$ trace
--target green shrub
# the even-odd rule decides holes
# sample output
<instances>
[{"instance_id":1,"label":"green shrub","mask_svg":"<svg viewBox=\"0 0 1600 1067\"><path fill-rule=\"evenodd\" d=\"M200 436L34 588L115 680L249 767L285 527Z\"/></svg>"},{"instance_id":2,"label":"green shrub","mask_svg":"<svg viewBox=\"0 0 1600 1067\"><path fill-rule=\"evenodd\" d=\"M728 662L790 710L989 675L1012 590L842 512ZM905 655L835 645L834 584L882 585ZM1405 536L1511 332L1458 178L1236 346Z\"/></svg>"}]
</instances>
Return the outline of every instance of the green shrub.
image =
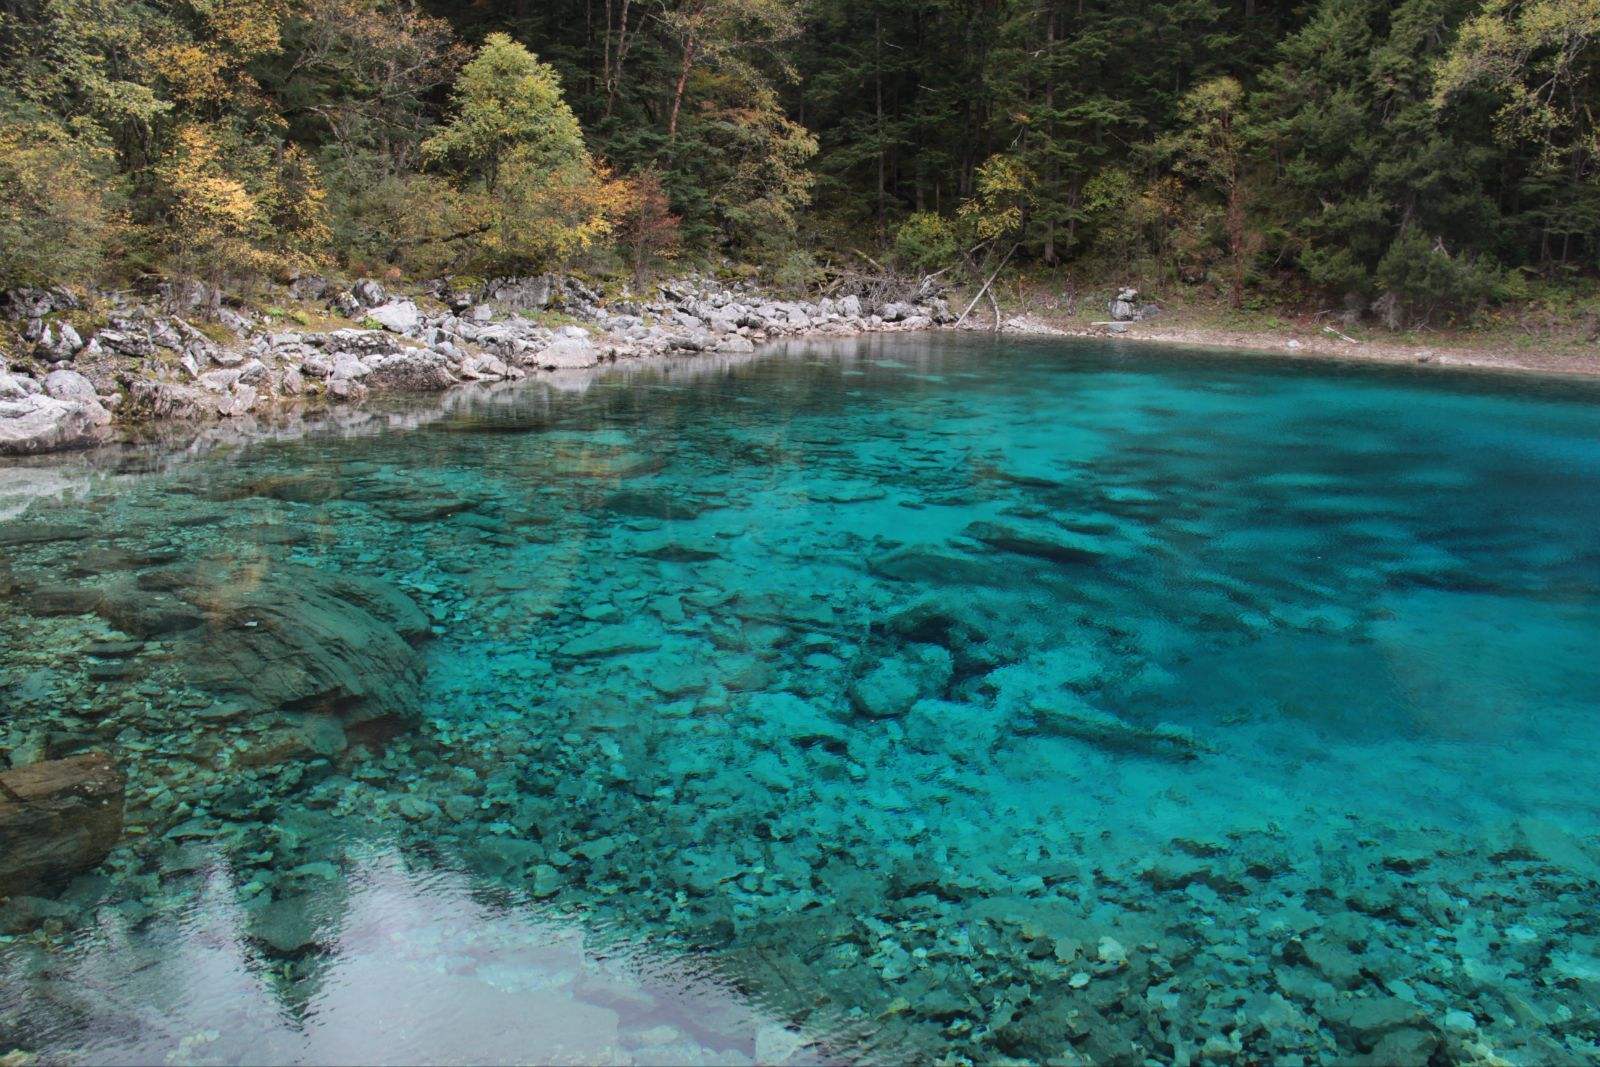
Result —
<instances>
[{"instance_id":1,"label":"green shrub","mask_svg":"<svg viewBox=\"0 0 1600 1067\"><path fill-rule=\"evenodd\" d=\"M1441 318L1447 321L1470 316L1506 292L1506 273L1487 256L1451 255L1440 242L1414 229L1404 233L1393 242L1377 268L1376 279L1379 287L1395 296L1403 303L1410 318L1423 322Z\"/></svg>"},{"instance_id":2,"label":"green shrub","mask_svg":"<svg viewBox=\"0 0 1600 1067\"><path fill-rule=\"evenodd\" d=\"M798 293L806 291L819 282L821 278L820 268L815 258L810 252L802 250L792 250L775 263L771 272L771 281L775 287L785 292Z\"/></svg>"},{"instance_id":3,"label":"green shrub","mask_svg":"<svg viewBox=\"0 0 1600 1067\"><path fill-rule=\"evenodd\" d=\"M949 264L954 258L959 248L959 240L955 225L943 216L930 212L917 212L908 217L896 232L894 242L894 259L904 267L920 270L938 269Z\"/></svg>"}]
</instances>

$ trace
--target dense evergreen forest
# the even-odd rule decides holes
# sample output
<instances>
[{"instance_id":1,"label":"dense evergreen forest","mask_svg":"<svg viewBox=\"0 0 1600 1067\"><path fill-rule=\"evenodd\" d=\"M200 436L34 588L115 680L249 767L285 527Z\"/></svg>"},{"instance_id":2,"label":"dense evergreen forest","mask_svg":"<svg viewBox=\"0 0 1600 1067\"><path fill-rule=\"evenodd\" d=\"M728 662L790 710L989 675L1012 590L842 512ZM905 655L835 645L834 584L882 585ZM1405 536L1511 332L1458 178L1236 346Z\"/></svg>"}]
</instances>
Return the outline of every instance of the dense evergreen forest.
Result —
<instances>
[{"instance_id":1,"label":"dense evergreen forest","mask_svg":"<svg viewBox=\"0 0 1600 1067\"><path fill-rule=\"evenodd\" d=\"M1392 325L1466 317L1484 306L1585 283L1600 262L1600 0L269 0L0 0L0 283L190 277L220 284L322 268L408 277L572 266L599 273L648 273L668 261L750 265L780 284L803 285L846 258L917 272L953 266L976 277L1000 266L1093 279L1128 275L1205 288L1233 302L1313 300L1372 312Z\"/></svg>"}]
</instances>

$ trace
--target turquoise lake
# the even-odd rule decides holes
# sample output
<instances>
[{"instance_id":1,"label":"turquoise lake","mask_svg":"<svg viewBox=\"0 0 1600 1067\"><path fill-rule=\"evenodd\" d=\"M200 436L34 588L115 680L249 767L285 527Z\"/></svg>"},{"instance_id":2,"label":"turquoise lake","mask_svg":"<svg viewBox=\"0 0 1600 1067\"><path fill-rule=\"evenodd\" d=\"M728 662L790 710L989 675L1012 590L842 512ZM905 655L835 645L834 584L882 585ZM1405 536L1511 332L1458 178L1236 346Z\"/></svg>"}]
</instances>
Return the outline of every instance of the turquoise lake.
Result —
<instances>
[{"instance_id":1,"label":"turquoise lake","mask_svg":"<svg viewBox=\"0 0 1600 1067\"><path fill-rule=\"evenodd\" d=\"M1600 1045L1600 387L1535 380L1280 362L1237 354L928 334L789 344L753 359L697 361L453 397L441 408L394 409L368 423L207 448L131 447L0 471L0 749L11 766L98 749L128 776L123 839L96 871L0 903L0 1055L6 1063L529 1062L1595 1063Z\"/></svg>"}]
</instances>

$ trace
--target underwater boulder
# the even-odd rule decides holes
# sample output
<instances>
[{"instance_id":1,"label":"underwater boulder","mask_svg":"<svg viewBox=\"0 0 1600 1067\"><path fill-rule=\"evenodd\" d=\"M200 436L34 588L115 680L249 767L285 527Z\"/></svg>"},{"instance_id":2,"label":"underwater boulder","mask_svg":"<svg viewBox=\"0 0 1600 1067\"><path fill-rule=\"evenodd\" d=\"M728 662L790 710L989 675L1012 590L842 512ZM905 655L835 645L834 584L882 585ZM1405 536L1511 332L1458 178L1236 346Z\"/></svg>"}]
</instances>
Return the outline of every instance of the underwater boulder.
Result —
<instances>
[{"instance_id":1,"label":"underwater boulder","mask_svg":"<svg viewBox=\"0 0 1600 1067\"><path fill-rule=\"evenodd\" d=\"M925 698L916 701L907 712L903 722L907 743L916 751L965 759L988 754L998 742L1001 719L992 708L980 705Z\"/></svg>"},{"instance_id":2,"label":"underwater boulder","mask_svg":"<svg viewBox=\"0 0 1600 1067\"><path fill-rule=\"evenodd\" d=\"M58 881L98 866L120 838L123 824L124 779L107 754L90 753L63 759L38 762L0 773L0 896L22 892L45 882Z\"/></svg>"},{"instance_id":3,"label":"underwater boulder","mask_svg":"<svg viewBox=\"0 0 1600 1067\"><path fill-rule=\"evenodd\" d=\"M888 718L903 715L922 697L941 695L953 675L953 662L949 651L937 645L913 645L903 654L884 659L866 674L853 682L848 689L851 704L859 714L871 718Z\"/></svg>"},{"instance_id":4,"label":"underwater boulder","mask_svg":"<svg viewBox=\"0 0 1600 1067\"><path fill-rule=\"evenodd\" d=\"M982 521L969 524L962 532L965 536L996 550L1045 560L1056 564L1097 566L1106 560L1107 548L1101 539L1045 523L1009 524Z\"/></svg>"},{"instance_id":5,"label":"underwater boulder","mask_svg":"<svg viewBox=\"0 0 1600 1067\"><path fill-rule=\"evenodd\" d=\"M349 725L382 719L411 720L418 714L423 665L412 644L428 632L427 616L399 589L376 580L330 574L312 567L275 563L268 566L212 566L193 571L174 594L201 611L205 623L178 636L175 645L186 676L196 687L238 698L262 711L279 709L334 714Z\"/></svg>"},{"instance_id":6,"label":"underwater boulder","mask_svg":"<svg viewBox=\"0 0 1600 1067\"><path fill-rule=\"evenodd\" d=\"M703 507L700 503L689 498L661 491L624 489L612 493L604 499L604 507L613 513L630 517L666 520L690 520L696 518L702 513Z\"/></svg>"}]
</instances>

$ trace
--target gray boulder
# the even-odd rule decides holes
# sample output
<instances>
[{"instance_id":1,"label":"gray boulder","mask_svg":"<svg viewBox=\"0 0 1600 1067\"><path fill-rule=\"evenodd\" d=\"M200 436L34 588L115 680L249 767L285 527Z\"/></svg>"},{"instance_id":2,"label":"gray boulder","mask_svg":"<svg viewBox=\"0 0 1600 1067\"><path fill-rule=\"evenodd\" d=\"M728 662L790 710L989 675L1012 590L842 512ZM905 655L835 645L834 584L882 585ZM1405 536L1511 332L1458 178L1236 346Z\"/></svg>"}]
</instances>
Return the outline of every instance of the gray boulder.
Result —
<instances>
[{"instance_id":1,"label":"gray boulder","mask_svg":"<svg viewBox=\"0 0 1600 1067\"><path fill-rule=\"evenodd\" d=\"M20 455L40 453L91 445L102 439L104 429L111 421L110 413L96 401L65 400L42 394L32 394L20 398L0 399L0 454Z\"/></svg>"},{"instance_id":2,"label":"gray boulder","mask_svg":"<svg viewBox=\"0 0 1600 1067\"><path fill-rule=\"evenodd\" d=\"M355 284L349 292L360 307L372 308L384 303L387 298L387 293L381 284L372 279L362 279Z\"/></svg>"},{"instance_id":3,"label":"gray boulder","mask_svg":"<svg viewBox=\"0 0 1600 1067\"><path fill-rule=\"evenodd\" d=\"M1133 321L1138 318L1138 308L1136 302L1138 298L1138 290L1131 288L1123 288L1118 294L1116 298L1108 303L1108 313L1112 320L1122 322Z\"/></svg>"},{"instance_id":4,"label":"gray boulder","mask_svg":"<svg viewBox=\"0 0 1600 1067\"><path fill-rule=\"evenodd\" d=\"M13 319L38 318L56 311L79 309L82 305L70 291L60 288L17 288L4 293L3 308L5 316Z\"/></svg>"},{"instance_id":5,"label":"gray boulder","mask_svg":"<svg viewBox=\"0 0 1600 1067\"><path fill-rule=\"evenodd\" d=\"M57 399L97 404L99 400L98 395L92 383L80 373L66 369L51 371L44 380L44 390L48 395Z\"/></svg>"},{"instance_id":6,"label":"gray boulder","mask_svg":"<svg viewBox=\"0 0 1600 1067\"><path fill-rule=\"evenodd\" d=\"M393 353L368 357L365 362L370 368L364 383L370 388L382 391L418 392L440 391L454 385L458 380L451 371L449 362L443 355L424 349L408 349Z\"/></svg>"},{"instance_id":7,"label":"gray boulder","mask_svg":"<svg viewBox=\"0 0 1600 1067\"><path fill-rule=\"evenodd\" d=\"M155 355L156 346L146 334L132 330L104 329L95 335L94 342L101 348L123 355L135 358L146 358Z\"/></svg>"},{"instance_id":8,"label":"gray boulder","mask_svg":"<svg viewBox=\"0 0 1600 1067\"><path fill-rule=\"evenodd\" d=\"M12 375L0 369L0 400L19 399L32 395L40 391L38 383L30 378Z\"/></svg>"},{"instance_id":9,"label":"gray boulder","mask_svg":"<svg viewBox=\"0 0 1600 1067\"><path fill-rule=\"evenodd\" d=\"M531 277L512 277L491 279L484 287L485 299L510 310L542 310L549 306L553 295L554 286L552 277L547 274Z\"/></svg>"},{"instance_id":10,"label":"gray boulder","mask_svg":"<svg viewBox=\"0 0 1600 1067\"><path fill-rule=\"evenodd\" d=\"M587 337L576 337L568 336L559 338L532 358L532 362L543 367L558 369L579 369L595 366L599 361L599 351Z\"/></svg>"},{"instance_id":11,"label":"gray boulder","mask_svg":"<svg viewBox=\"0 0 1600 1067\"><path fill-rule=\"evenodd\" d=\"M206 392L195 386L169 382L141 379L132 383L129 388L129 398L133 409L148 417L183 419L195 418L215 410L215 400Z\"/></svg>"},{"instance_id":12,"label":"gray boulder","mask_svg":"<svg viewBox=\"0 0 1600 1067\"><path fill-rule=\"evenodd\" d=\"M292 296L296 299L308 301L319 300L325 296L330 288L330 284L326 278L318 275L310 274L297 277L290 285L289 289Z\"/></svg>"},{"instance_id":13,"label":"gray boulder","mask_svg":"<svg viewBox=\"0 0 1600 1067\"><path fill-rule=\"evenodd\" d=\"M421 314L416 304L411 301L393 301L371 309L367 315L385 329L391 332L404 335L414 334L420 327L422 320Z\"/></svg>"}]
</instances>

